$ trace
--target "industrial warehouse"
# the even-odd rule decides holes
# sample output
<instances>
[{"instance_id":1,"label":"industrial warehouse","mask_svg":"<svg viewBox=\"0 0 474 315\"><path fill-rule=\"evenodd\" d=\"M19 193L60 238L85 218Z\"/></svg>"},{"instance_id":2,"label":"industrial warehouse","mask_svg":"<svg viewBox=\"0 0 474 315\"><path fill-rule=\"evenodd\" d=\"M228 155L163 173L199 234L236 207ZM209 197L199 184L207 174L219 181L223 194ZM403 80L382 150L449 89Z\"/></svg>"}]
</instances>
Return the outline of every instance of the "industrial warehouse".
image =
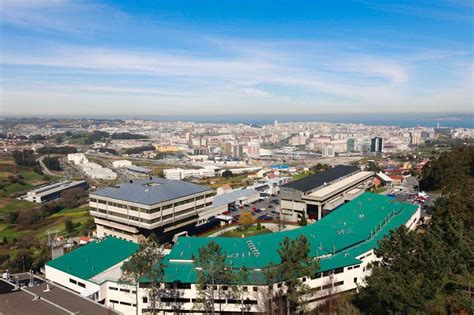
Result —
<instances>
[{"instance_id":1,"label":"industrial warehouse","mask_svg":"<svg viewBox=\"0 0 474 315\"><path fill-rule=\"evenodd\" d=\"M367 265L376 259L373 250L377 245L377 241L388 235L389 231L404 225L413 230L420 218L419 206L397 202L391 197L365 192L339 207L313 224L296 229L244 238L204 237L180 237L164 259L164 280L162 286L164 292L156 308L165 313L203 313L196 304L198 299L197 278L193 257L197 257L199 249L213 241L219 244L227 257L227 263L236 271L245 267L249 272L249 277L245 284L244 299L237 299L230 294L219 298L218 303L222 313L242 312L243 304L247 313L256 313L264 311L265 306L261 295L268 294L268 285L265 281L264 272L270 265L279 265L280 259L277 251L284 238L296 238L304 234L311 246L310 256L320 259L320 268L314 276L302 278L303 282L311 288L311 292L305 298L305 305L309 308L315 307L331 294L353 290L359 285L364 285L364 279L370 272ZM121 264L138 249L138 244L108 236L103 240L89 244L47 263L45 268L46 278L51 282L65 287L119 312L126 313L134 313L137 307L140 313L149 312L151 306L147 284L143 283L137 293L135 287L122 284L118 281L121 275ZM274 292L285 292L285 286L277 282L270 285L275 288ZM229 290L229 283L223 283L222 290ZM134 301L138 293L138 305Z\"/></svg>"}]
</instances>

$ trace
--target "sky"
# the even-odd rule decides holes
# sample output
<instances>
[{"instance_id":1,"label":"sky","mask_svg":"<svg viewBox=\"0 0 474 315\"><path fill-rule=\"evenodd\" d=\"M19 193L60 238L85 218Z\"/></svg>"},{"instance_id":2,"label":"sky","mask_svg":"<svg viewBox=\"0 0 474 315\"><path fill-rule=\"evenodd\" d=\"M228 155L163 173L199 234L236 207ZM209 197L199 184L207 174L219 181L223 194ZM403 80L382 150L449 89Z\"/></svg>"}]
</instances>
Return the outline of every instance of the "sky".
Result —
<instances>
[{"instance_id":1,"label":"sky","mask_svg":"<svg viewBox=\"0 0 474 315\"><path fill-rule=\"evenodd\" d=\"M337 0L247 1L219 0L214 1L142 0L0 0L0 115L204 115L356 113L473 112L474 103L473 20L474 2L461 0L394 1L376 0L341 1Z\"/></svg>"}]
</instances>

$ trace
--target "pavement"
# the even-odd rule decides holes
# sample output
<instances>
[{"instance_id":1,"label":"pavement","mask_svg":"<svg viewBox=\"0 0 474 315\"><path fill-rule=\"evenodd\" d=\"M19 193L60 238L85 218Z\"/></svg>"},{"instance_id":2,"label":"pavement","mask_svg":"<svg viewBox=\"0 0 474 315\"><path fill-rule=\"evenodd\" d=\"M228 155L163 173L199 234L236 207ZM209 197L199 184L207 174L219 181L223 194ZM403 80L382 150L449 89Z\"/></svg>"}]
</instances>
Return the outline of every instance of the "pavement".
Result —
<instances>
[{"instance_id":1,"label":"pavement","mask_svg":"<svg viewBox=\"0 0 474 315\"><path fill-rule=\"evenodd\" d=\"M236 217L241 215L243 213L249 211L257 218L263 215L266 215L272 217L274 221L278 221L280 209L279 201L278 197L271 196L264 199L248 205L243 206L243 208L236 207L235 210L231 211L229 215ZM253 208L257 209L257 211L254 211Z\"/></svg>"}]
</instances>

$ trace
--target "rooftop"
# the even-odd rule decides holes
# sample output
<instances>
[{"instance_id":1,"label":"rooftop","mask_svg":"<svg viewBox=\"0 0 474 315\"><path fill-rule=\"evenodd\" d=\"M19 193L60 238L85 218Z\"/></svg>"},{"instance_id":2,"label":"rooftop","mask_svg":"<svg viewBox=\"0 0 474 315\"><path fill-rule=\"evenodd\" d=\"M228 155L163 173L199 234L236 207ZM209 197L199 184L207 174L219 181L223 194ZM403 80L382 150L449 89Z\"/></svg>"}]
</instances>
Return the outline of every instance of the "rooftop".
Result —
<instances>
[{"instance_id":1,"label":"rooftop","mask_svg":"<svg viewBox=\"0 0 474 315\"><path fill-rule=\"evenodd\" d=\"M216 207L228 204L234 202L239 199L253 196L257 194L259 195L260 194L257 190L253 189L242 189L238 190L235 190L230 192L215 196L214 199L214 206Z\"/></svg>"},{"instance_id":2,"label":"rooftop","mask_svg":"<svg viewBox=\"0 0 474 315\"><path fill-rule=\"evenodd\" d=\"M181 237L166 258L166 281L196 282L196 277L192 261L193 255L198 255L198 249L213 241L219 244L228 258L228 263L236 268L245 267L254 270L255 276L253 281L257 282L262 275L259 269L267 267L271 263L278 265L280 260L277 250L285 237L296 238L305 234L311 245L311 256L317 257L324 256L321 260L321 271L329 270L361 263L356 257L377 246L377 241L394 229L407 222L416 211L417 207L413 205L395 202L389 197L366 192L352 201L345 204L316 223L300 228L288 231L261 235L245 238L233 238L215 237L211 238L195 237Z\"/></svg>"},{"instance_id":3,"label":"rooftop","mask_svg":"<svg viewBox=\"0 0 474 315\"><path fill-rule=\"evenodd\" d=\"M92 242L71 252L46 263L46 265L85 280L88 280L93 277L114 266L129 257L138 250L139 245L131 242L111 237L109 237L101 241Z\"/></svg>"},{"instance_id":4,"label":"rooftop","mask_svg":"<svg viewBox=\"0 0 474 315\"><path fill-rule=\"evenodd\" d=\"M317 190L311 193L310 196L320 198L322 198L329 194L331 194L343 188L358 182L362 180L370 177L374 173L367 171L361 171L354 174L332 183Z\"/></svg>"},{"instance_id":5,"label":"rooftop","mask_svg":"<svg viewBox=\"0 0 474 315\"><path fill-rule=\"evenodd\" d=\"M99 196L147 205L154 205L163 202L207 191L212 191L211 188L183 181L171 180L155 177L150 179L145 179L135 180L132 182L125 182L117 185L104 188L91 193L90 196Z\"/></svg>"},{"instance_id":6,"label":"rooftop","mask_svg":"<svg viewBox=\"0 0 474 315\"><path fill-rule=\"evenodd\" d=\"M325 171L311 175L295 181L283 185L283 187L292 188L300 191L305 193L323 185L326 183L329 183L340 178L361 170L356 166L339 165Z\"/></svg>"}]
</instances>

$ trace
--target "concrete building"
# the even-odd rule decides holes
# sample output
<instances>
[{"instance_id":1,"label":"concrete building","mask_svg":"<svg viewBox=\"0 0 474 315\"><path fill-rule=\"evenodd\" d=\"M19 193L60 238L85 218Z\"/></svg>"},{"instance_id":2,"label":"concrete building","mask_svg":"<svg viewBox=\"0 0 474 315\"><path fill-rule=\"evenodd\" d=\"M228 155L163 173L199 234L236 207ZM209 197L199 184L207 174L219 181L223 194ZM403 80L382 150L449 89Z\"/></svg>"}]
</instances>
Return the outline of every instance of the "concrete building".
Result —
<instances>
[{"instance_id":1,"label":"concrete building","mask_svg":"<svg viewBox=\"0 0 474 315\"><path fill-rule=\"evenodd\" d=\"M380 137L374 137L376 138L372 138L371 141L370 152L377 153L381 153L383 150L383 139Z\"/></svg>"},{"instance_id":2,"label":"concrete building","mask_svg":"<svg viewBox=\"0 0 474 315\"><path fill-rule=\"evenodd\" d=\"M355 290L364 284L364 279L371 274L368 265L378 259L374 253L378 241L403 224L412 231L421 217L419 206L392 201L390 197L366 192L314 224L291 230L244 238L204 237L180 237L172 249L164 256L164 283L159 284L160 302L155 305L155 310L163 314L184 313L199 314L205 312L198 302L199 294L197 282L197 271L194 260L200 249L212 241L218 243L226 257L226 263L232 266L232 271L237 272L245 267L250 275L242 284L243 297L236 295L231 283L223 283L216 286L216 290L222 293L215 297L216 308L220 314L251 313L265 313L265 306L270 293L268 285L272 286L274 294L285 293L287 289L283 282L266 283L264 274L272 264L276 266L281 262L278 253L279 245L286 237L294 239L303 235L308 239L311 257L320 258L320 269L313 275L299 279L311 289L303 298L306 310L311 310L324 302L331 294ZM135 314L137 308L140 315L151 311L150 285L143 279L137 291L136 287L119 282L122 263L137 250L138 245L125 241L109 237L99 243L91 243L61 257L47 263L45 268L47 280L75 291L123 314Z\"/></svg>"},{"instance_id":3,"label":"concrete building","mask_svg":"<svg viewBox=\"0 0 474 315\"><path fill-rule=\"evenodd\" d=\"M88 183L84 180L79 181L63 181L37 188L33 190L29 191L24 199L28 201L33 202L41 203L45 202L59 198L62 192L74 188L81 188L88 189Z\"/></svg>"},{"instance_id":4,"label":"concrete building","mask_svg":"<svg viewBox=\"0 0 474 315\"><path fill-rule=\"evenodd\" d=\"M374 172L362 171L357 166L348 166L338 165L326 171L314 174L301 179L286 184L282 186L280 191L281 211L281 216L283 220L298 221L303 215L307 218L316 220L320 220L324 214L328 213L337 207L349 201L362 194L365 190L371 186Z\"/></svg>"},{"instance_id":5,"label":"concrete building","mask_svg":"<svg viewBox=\"0 0 474 315\"><path fill-rule=\"evenodd\" d=\"M163 172L163 173L166 179L175 180L182 180L182 179L194 177L195 178L200 178L213 177L216 175L215 170L214 168L210 168L190 169L180 169L182 168L166 169Z\"/></svg>"},{"instance_id":6,"label":"concrete building","mask_svg":"<svg viewBox=\"0 0 474 315\"><path fill-rule=\"evenodd\" d=\"M83 153L73 153L67 155L67 160L71 162L73 162L73 164L77 165L85 163L88 163L88 159L86 157Z\"/></svg>"},{"instance_id":7,"label":"concrete building","mask_svg":"<svg viewBox=\"0 0 474 315\"><path fill-rule=\"evenodd\" d=\"M329 143L330 144L325 143L323 144L321 149L322 153L322 157L334 157L335 155L335 151L333 145Z\"/></svg>"},{"instance_id":8,"label":"concrete building","mask_svg":"<svg viewBox=\"0 0 474 315\"><path fill-rule=\"evenodd\" d=\"M215 196L213 205L217 212L221 213L229 210L229 205L237 205L235 206L247 205L255 201L259 200L260 196L260 192L254 189L241 189L235 190L219 195Z\"/></svg>"},{"instance_id":9,"label":"concrete building","mask_svg":"<svg viewBox=\"0 0 474 315\"><path fill-rule=\"evenodd\" d=\"M132 162L128 160L117 160L112 162L112 166L115 168L124 168L132 165Z\"/></svg>"},{"instance_id":10,"label":"concrete building","mask_svg":"<svg viewBox=\"0 0 474 315\"><path fill-rule=\"evenodd\" d=\"M100 165L96 163L92 162L87 162L89 163L85 163L79 164L79 165L87 176L88 176L95 179L110 180L114 180L117 178L117 174L110 169L108 168L103 167Z\"/></svg>"},{"instance_id":11,"label":"concrete building","mask_svg":"<svg viewBox=\"0 0 474 315\"><path fill-rule=\"evenodd\" d=\"M376 174L374 180L374 186L378 187L379 186L388 187L386 188L391 188L392 186L393 181L392 178L385 174L381 172L377 173Z\"/></svg>"},{"instance_id":12,"label":"concrete building","mask_svg":"<svg viewBox=\"0 0 474 315\"><path fill-rule=\"evenodd\" d=\"M145 175L150 173L151 171L150 169L134 165L129 165L131 166L127 166L126 169L134 173L137 173Z\"/></svg>"},{"instance_id":13,"label":"concrete building","mask_svg":"<svg viewBox=\"0 0 474 315\"><path fill-rule=\"evenodd\" d=\"M181 181L158 178L131 181L100 189L90 194L90 211L97 225L97 233L99 237L110 235L132 241L138 242L153 233L163 242L170 241L175 234L182 232L193 234L198 226L208 223L208 219L216 214L212 206L214 195L213 190L207 187Z\"/></svg>"}]
</instances>

